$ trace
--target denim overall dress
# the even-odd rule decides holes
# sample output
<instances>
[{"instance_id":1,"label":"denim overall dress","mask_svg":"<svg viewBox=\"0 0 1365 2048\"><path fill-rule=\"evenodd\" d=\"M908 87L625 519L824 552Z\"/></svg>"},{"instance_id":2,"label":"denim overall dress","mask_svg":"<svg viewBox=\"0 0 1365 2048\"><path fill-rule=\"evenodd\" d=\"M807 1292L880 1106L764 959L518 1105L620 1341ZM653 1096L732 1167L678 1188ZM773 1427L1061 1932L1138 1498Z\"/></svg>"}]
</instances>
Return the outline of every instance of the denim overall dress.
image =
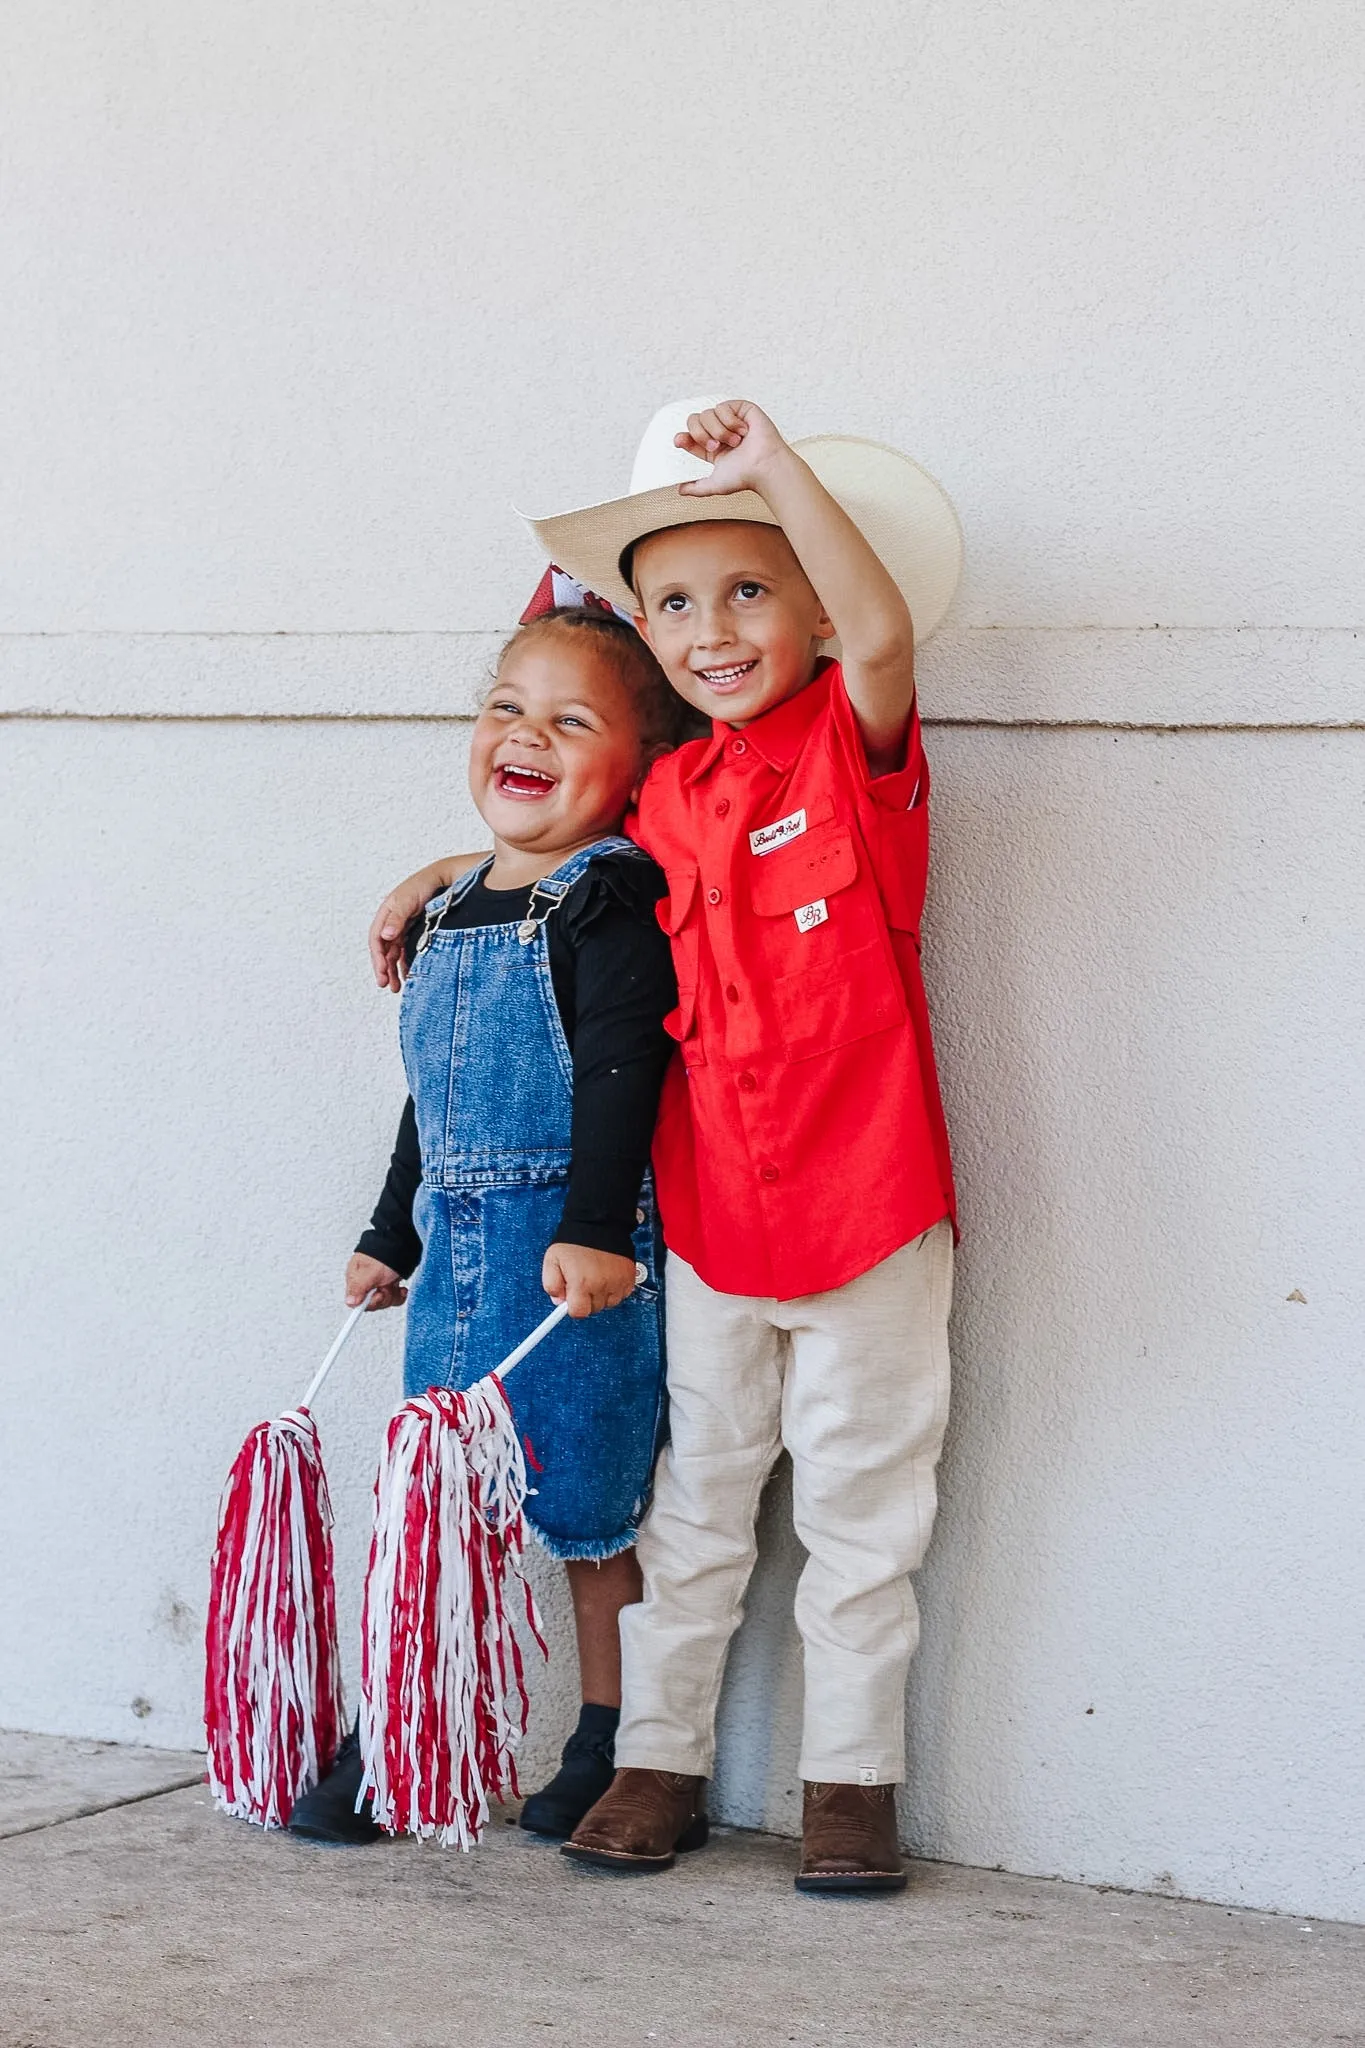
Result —
<instances>
[{"instance_id":1,"label":"denim overall dress","mask_svg":"<svg viewBox=\"0 0 1365 2048\"><path fill-rule=\"evenodd\" d=\"M413 1211L424 1254L410 1286L405 1338L405 1394L408 1399L434 1385L462 1390L488 1372L542 1319L549 1305L541 1283L542 1256L555 1237L566 1194L571 1160L572 1062L553 988L546 925L591 862L603 854L640 851L614 836L576 853L535 886L527 921L453 930L437 929L439 918L488 869L485 861L431 903L401 1001L400 1040L418 1131L423 1175ZM633 1253L648 1277L623 1304L585 1319L566 1319L508 1377L507 1390L534 1490L526 1516L547 1552L564 1559L606 1558L630 1546L648 1499L663 1417L664 1371L661 1269L652 1179L647 1173L638 1201Z\"/></svg>"}]
</instances>

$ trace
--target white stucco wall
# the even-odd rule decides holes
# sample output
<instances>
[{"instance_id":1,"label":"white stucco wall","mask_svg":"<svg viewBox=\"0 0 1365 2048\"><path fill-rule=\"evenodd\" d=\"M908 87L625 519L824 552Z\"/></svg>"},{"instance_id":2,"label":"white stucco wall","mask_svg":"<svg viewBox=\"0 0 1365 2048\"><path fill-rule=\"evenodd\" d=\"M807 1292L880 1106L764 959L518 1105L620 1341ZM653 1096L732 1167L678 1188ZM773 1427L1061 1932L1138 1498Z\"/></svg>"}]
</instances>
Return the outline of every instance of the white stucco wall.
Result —
<instances>
[{"instance_id":1,"label":"white stucco wall","mask_svg":"<svg viewBox=\"0 0 1365 2048\"><path fill-rule=\"evenodd\" d=\"M1358 337L1365 37L1354 5L926 4L535 8L15 3L0 22L6 314L0 613L7 1266L0 1345L0 1722L166 1744L195 1739L204 1576L219 1481L247 1424L292 1397L333 1329L340 1263L378 1183L401 1093L391 1004L370 992L360 941L386 882L469 831L460 718L538 566L507 505L549 506L617 488L644 417L661 399L710 385L761 396L793 432L833 426L906 445L946 480L964 514L971 566L958 611L923 662L938 837L927 956L962 1185L956 1404L914 1681L906 1838L934 1855L1365 1920L1365 1546L1360 1542L1365 704L1359 573L1365 527ZM797 1557L780 1482L726 1703L718 1801L732 1818L794 1826L797 1663L788 1610ZM372 1449L398 1379L395 1317L341 1367L322 1418L353 1602ZM533 1764L560 1740L573 1669L561 1653L539 1698Z\"/></svg>"}]
</instances>

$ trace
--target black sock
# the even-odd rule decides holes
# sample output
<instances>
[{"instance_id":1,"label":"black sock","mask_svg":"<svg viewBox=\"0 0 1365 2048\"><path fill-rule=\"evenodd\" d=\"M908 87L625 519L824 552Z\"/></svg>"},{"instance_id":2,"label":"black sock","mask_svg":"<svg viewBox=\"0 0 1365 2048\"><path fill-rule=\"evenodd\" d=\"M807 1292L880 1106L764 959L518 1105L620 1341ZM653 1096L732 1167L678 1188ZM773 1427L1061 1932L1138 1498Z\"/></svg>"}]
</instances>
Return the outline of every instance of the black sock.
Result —
<instances>
[{"instance_id":1,"label":"black sock","mask_svg":"<svg viewBox=\"0 0 1365 2048\"><path fill-rule=\"evenodd\" d=\"M576 1732L597 1740L605 1740L614 1736L619 1726L620 1708L592 1702L583 1702Z\"/></svg>"}]
</instances>

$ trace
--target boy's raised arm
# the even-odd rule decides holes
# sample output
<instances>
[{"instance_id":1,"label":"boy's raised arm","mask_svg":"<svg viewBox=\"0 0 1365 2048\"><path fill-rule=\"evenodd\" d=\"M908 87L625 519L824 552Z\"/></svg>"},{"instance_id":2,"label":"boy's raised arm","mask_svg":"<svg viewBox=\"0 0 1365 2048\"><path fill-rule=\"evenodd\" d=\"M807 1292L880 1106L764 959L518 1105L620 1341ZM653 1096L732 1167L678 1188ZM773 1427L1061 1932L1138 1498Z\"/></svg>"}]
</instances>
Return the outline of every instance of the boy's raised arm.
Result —
<instances>
[{"instance_id":1,"label":"boy's raised arm","mask_svg":"<svg viewBox=\"0 0 1365 2048\"><path fill-rule=\"evenodd\" d=\"M872 773L899 767L914 693L913 623L902 593L860 531L758 406L748 401L728 401L690 418L688 434L678 435L676 444L713 465L710 476L679 486L683 494L700 498L749 488L759 494L774 513L841 640L845 684L861 729Z\"/></svg>"},{"instance_id":2,"label":"boy's raised arm","mask_svg":"<svg viewBox=\"0 0 1365 2048\"><path fill-rule=\"evenodd\" d=\"M404 943L407 927L431 899L468 869L486 857L486 851L444 857L411 874L384 898L375 914L368 932L369 951L377 986L401 993L406 965Z\"/></svg>"}]
</instances>

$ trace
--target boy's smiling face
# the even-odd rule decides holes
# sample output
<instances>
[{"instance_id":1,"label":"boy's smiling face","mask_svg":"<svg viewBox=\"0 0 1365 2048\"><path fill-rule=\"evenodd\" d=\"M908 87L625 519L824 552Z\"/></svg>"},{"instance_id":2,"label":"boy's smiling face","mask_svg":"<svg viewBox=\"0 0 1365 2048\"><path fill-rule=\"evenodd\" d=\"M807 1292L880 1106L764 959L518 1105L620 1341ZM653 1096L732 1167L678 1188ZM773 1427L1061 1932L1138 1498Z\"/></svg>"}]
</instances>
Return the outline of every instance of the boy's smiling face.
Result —
<instances>
[{"instance_id":1,"label":"boy's smiling face","mask_svg":"<svg viewBox=\"0 0 1365 2048\"><path fill-rule=\"evenodd\" d=\"M736 726L747 724L805 687L812 678L822 644L835 630L781 529L763 524L715 521L668 529L648 536L636 545L631 566L638 603L636 625L658 658L672 687L690 703L710 716Z\"/></svg>"}]
</instances>

